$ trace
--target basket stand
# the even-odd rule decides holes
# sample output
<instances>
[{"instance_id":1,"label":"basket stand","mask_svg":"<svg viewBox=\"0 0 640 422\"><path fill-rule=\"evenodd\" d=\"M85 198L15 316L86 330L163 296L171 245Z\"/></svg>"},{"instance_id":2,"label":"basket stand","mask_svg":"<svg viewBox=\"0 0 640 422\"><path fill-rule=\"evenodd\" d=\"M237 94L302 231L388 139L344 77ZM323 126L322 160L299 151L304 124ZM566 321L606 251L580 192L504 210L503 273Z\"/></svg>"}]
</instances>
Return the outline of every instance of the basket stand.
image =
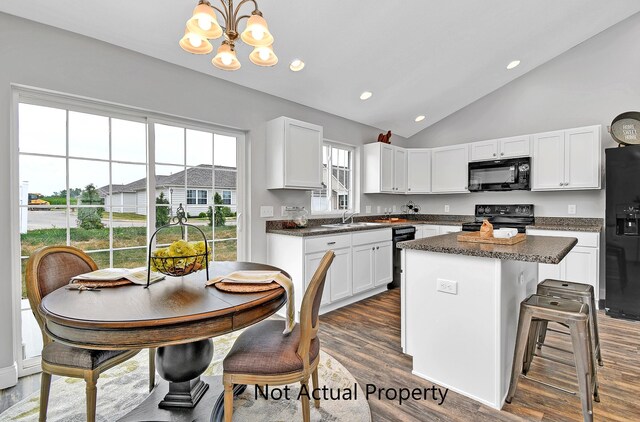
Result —
<instances>
[{"instance_id":1,"label":"basket stand","mask_svg":"<svg viewBox=\"0 0 640 422\"><path fill-rule=\"evenodd\" d=\"M169 224L159 227L150 238L148 252L147 279L146 289L150 286L151 268L152 259L159 259L152 256L152 250L153 242L159 232L167 228L179 226L181 229L181 239L186 241L186 227L191 227L197 230L202 236L205 246L205 251L204 255L201 254L192 256L176 257L172 257L160 258L166 260L172 259L175 267L175 259L182 259L195 258L197 263L197 258L203 256L207 279L209 279L209 251L207 239L203 231L198 227L192 224L187 223L187 219L185 211L181 202L176 211L176 216L174 216ZM197 270L192 269L181 274L177 274L170 272L166 272L162 269L158 268L158 271L166 275L175 276L182 276L187 275Z\"/></svg>"}]
</instances>

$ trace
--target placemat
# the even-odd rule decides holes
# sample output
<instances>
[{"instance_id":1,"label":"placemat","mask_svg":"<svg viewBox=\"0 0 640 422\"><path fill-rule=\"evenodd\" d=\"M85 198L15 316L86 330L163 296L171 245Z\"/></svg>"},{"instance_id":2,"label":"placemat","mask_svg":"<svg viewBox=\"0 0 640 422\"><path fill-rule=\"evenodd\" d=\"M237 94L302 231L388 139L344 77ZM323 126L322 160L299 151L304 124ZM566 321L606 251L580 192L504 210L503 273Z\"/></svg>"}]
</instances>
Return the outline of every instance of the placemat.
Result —
<instances>
[{"instance_id":1,"label":"placemat","mask_svg":"<svg viewBox=\"0 0 640 422\"><path fill-rule=\"evenodd\" d=\"M268 291L276 289L282 286L275 282L267 283L240 283L234 282L232 283L218 282L213 285L218 289L222 291L234 293L251 293Z\"/></svg>"},{"instance_id":2,"label":"placemat","mask_svg":"<svg viewBox=\"0 0 640 422\"><path fill-rule=\"evenodd\" d=\"M123 285L134 284L127 279L124 278L119 280L102 281L86 280L73 280L71 284L76 284L88 287L99 288L117 287Z\"/></svg>"}]
</instances>

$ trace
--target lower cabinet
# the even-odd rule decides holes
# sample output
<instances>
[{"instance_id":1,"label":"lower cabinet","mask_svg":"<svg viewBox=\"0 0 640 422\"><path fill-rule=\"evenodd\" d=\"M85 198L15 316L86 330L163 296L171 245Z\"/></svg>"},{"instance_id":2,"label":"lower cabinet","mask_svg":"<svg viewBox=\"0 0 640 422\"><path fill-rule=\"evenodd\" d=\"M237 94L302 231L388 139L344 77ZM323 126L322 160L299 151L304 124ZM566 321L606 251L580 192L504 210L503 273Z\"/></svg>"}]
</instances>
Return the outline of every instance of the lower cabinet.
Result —
<instances>
[{"instance_id":1,"label":"lower cabinet","mask_svg":"<svg viewBox=\"0 0 640 422\"><path fill-rule=\"evenodd\" d=\"M559 264L539 264L538 271L538 278L540 282L546 279L553 279L569 281L587 284L591 284L594 288L597 302L600 296L599 287L599 233L553 231L534 229L526 231L528 235L575 237L578 239L578 243Z\"/></svg>"},{"instance_id":2,"label":"lower cabinet","mask_svg":"<svg viewBox=\"0 0 640 422\"><path fill-rule=\"evenodd\" d=\"M416 225L416 239L426 238L439 235L444 234L461 231L461 226L451 226L435 225L424 224L420 225Z\"/></svg>"},{"instance_id":3,"label":"lower cabinet","mask_svg":"<svg viewBox=\"0 0 640 422\"><path fill-rule=\"evenodd\" d=\"M320 313L336 309L382 291L393 278L391 228L378 229L322 236L302 237L274 234L268 234L268 263L286 271L292 277L297 313L299 311L303 296L310 281L326 251L333 249L335 256L326 278L321 304ZM279 313L285 312L283 307Z\"/></svg>"}]
</instances>

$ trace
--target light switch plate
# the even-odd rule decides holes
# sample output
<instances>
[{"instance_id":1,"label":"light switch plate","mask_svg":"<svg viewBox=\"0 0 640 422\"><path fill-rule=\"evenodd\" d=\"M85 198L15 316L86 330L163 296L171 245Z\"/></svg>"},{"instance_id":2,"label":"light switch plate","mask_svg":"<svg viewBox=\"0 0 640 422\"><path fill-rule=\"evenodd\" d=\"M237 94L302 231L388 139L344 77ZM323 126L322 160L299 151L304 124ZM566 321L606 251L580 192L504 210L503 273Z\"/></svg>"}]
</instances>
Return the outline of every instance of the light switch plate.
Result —
<instances>
[{"instance_id":1,"label":"light switch plate","mask_svg":"<svg viewBox=\"0 0 640 422\"><path fill-rule=\"evenodd\" d=\"M456 281L441 279L437 279L437 291L450 294L457 295L457 290L458 282Z\"/></svg>"},{"instance_id":2,"label":"light switch plate","mask_svg":"<svg viewBox=\"0 0 640 422\"><path fill-rule=\"evenodd\" d=\"M365 208L366 213L369 214L371 213L372 209L373 208L369 205L368 204Z\"/></svg>"},{"instance_id":3,"label":"light switch plate","mask_svg":"<svg viewBox=\"0 0 640 422\"><path fill-rule=\"evenodd\" d=\"M286 212L286 208L288 207L285 206L281 206L281 216L285 216Z\"/></svg>"},{"instance_id":4,"label":"light switch plate","mask_svg":"<svg viewBox=\"0 0 640 422\"><path fill-rule=\"evenodd\" d=\"M450 213L450 207L448 204L444 206L444 212L448 213L449 211Z\"/></svg>"},{"instance_id":5,"label":"light switch plate","mask_svg":"<svg viewBox=\"0 0 640 422\"><path fill-rule=\"evenodd\" d=\"M269 217L273 217L274 215L274 211L273 206L261 206L260 209L260 217L266 218Z\"/></svg>"},{"instance_id":6,"label":"light switch plate","mask_svg":"<svg viewBox=\"0 0 640 422\"><path fill-rule=\"evenodd\" d=\"M377 214L380 214L382 212L381 207L382 206L377 206Z\"/></svg>"},{"instance_id":7,"label":"light switch plate","mask_svg":"<svg viewBox=\"0 0 640 422\"><path fill-rule=\"evenodd\" d=\"M575 215L577 211L577 208L575 204L569 204L568 207L568 214L571 215Z\"/></svg>"}]
</instances>

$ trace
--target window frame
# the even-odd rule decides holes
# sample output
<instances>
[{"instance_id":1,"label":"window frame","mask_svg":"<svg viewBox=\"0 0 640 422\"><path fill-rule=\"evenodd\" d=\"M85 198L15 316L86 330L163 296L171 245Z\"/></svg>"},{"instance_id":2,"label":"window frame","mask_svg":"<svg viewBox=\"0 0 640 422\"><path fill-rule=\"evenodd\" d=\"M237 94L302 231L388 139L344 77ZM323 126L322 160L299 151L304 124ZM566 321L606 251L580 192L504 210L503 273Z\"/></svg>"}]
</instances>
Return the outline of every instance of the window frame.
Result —
<instances>
[{"instance_id":1,"label":"window frame","mask_svg":"<svg viewBox=\"0 0 640 422\"><path fill-rule=\"evenodd\" d=\"M335 148L350 151L349 168L349 181L351 188L349 189L350 207L346 209L333 208L329 194L328 201L331 209L318 210L314 211L311 204L309 208L312 216L320 216L324 215L329 216L341 215L345 212L352 213L352 212L359 213L359 191L358 186L359 182L357 161L358 163L358 153L359 149L356 146L342 142L327 139L323 139L322 146L327 146L331 152L331 148ZM329 157L327 174L332 176L333 167L331 157ZM314 194L317 190L311 191L311 202ZM327 186L327 190L331 191L331 186ZM339 194L336 203L339 203ZM333 180L330 176L328 180ZM320 165L323 165L321 161Z\"/></svg>"},{"instance_id":2,"label":"window frame","mask_svg":"<svg viewBox=\"0 0 640 422\"><path fill-rule=\"evenodd\" d=\"M237 210L237 260L251 261L251 221L245 215L250 208L251 174L251 167L247 165L249 161L248 147L250 140L246 130L235 129L205 121L156 111L109 101L14 83L10 83L11 97L11 105L9 111L9 148L11 158L9 162L10 221L11 239L9 247L11 256L10 275L10 290L12 299L13 353L19 377L40 372L40 357L23 359L21 345L22 336L21 332L22 322L21 309L22 293L20 280L22 275L21 260L21 240L18 228L20 219L19 172L18 108L20 103L29 104L103 116L110 118L145 123L147 128L147 139L155 138L153 134L155 123L174 125L196 130L210 131L218 135L227 136L236 138L236 158L237 174L237 200L235 205ZM155 227L155 168L149 163L155 163L155 143L147 140L147 164L150 169L147 174L147 193L151 201L147 200L147 227ZM154 230L147 230L147 243ZM102 252L96 249L91 252Z\"/></svg>"},{"instance_id":3,"label":"window frame","mask_svg":"<svg viewBox=\"0 0 640 422\"><path fill-rule=\"evenodd\" d=\"M197 205L197 189L187 189L186 192L186 204L189 205ZM192 195L194 196L190 196L190 193L194 194Z\"/></svg>"},{"instance_id":4,"label":"window frame","mask_svg":"<svg viewBox=\"0 0 640 422\"><path fill-rule=\"evenodd\" d=\"M205 189L206 190L200 189L197 190L196 199L196 204L194 205L207 205L208 203L208 191ZM204 193L204 198L201 198L201 194ZM205 202L200 202L203 200Z\"/></svg>"}]
</instances>

